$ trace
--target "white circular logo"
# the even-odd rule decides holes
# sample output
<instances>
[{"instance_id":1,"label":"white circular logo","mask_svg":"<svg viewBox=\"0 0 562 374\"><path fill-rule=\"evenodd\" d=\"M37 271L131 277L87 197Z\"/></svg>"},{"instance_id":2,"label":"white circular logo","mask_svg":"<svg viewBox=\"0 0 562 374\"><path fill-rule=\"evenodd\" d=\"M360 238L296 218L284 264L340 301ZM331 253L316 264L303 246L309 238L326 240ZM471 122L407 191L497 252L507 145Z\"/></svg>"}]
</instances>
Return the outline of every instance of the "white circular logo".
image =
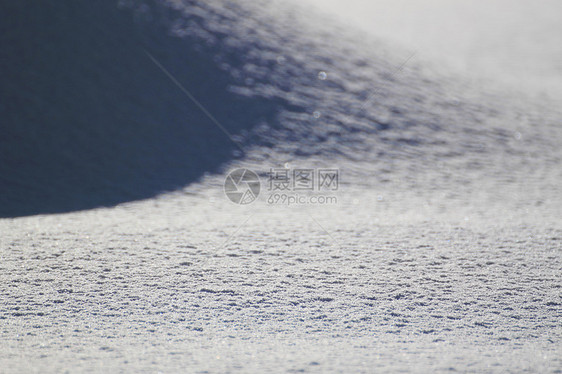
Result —
<instances>
[{"instance_id":1,"label":"white circular logo","mask_svg":"<svg viewBox=\"0 0 562 374\"><path fill-rule=\"evenodd\" d=\"M226 177L224 185L224 190L227 197L234 203L242 205L250 204L256 200L260 192L261 184L258 175L249 169L242 168L231 171Z\"/></svg>"}]
</instances>

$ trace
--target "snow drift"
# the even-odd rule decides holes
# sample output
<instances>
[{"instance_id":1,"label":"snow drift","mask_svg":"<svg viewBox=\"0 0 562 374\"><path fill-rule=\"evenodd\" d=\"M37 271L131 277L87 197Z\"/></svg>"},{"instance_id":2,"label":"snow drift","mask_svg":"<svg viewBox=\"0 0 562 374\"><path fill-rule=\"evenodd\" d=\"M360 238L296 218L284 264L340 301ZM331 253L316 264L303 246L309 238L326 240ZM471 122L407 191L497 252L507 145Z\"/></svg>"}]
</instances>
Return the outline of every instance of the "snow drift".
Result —
<instances>
[{"instance_id":1,"label":"snow drift","mask_svg":"<svg viewBox=\"0 0 562 374\"><path fill-rule=\"evenodd\" d=\"M452 82L410 60L415 55L375 40L358 42L363 35L331 25L291 4L274 1L170 1L110 1L94 5L86 1L62 2L48 1L31 5L21 2L2 5L0 116L0 215L5 217L79 210L146 198L181 188L241 157L248 163L272 164L302 158L345 164L347 173L357 172L379 184L398 180L404 188L415 187L420 182L416 175L432 172L432 184L454 179L458 186L473 185L483 173L504 182L515 168L542 178L551 174L560 157L547 115L539 109L506 104L502 97L481 93L477 101L470 100L475 94L463 81ZM523 159L538 146L551 156L536 163ZM519 142L522 134L534 144Z\"/></svg>"}]
</instances>

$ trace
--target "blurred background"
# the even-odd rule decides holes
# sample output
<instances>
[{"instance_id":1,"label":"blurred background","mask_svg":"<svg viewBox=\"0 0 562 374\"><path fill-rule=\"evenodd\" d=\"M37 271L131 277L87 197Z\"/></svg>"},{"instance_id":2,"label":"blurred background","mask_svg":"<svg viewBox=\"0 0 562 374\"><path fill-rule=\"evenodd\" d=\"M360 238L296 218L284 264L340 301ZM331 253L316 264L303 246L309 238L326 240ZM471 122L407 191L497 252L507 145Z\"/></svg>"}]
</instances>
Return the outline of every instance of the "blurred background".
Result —
<instances>
[{"instance_id":1,"label":"blurred background","mask_svg":"<svg viewBox=\"0 0 562 374\"><path fill-rule=\"evenodd\" d=\"M502 150L493 165L506 174L514 167L505 165L517 151L525 161L530 157L519 142L513 151L508 141L521 139L530 124L544 123L534 136L541 138L543 150L556 120L532 117L533 110L502 102L500 96L513 93L523 102L544 98L545 107L562 101L562 3L553 0L527 1L498 0L470 2L436 0L416 1L307 0L303 3L255 1L231 2L123 0L94 5L84 1L4 2L0 5L1 28L0 82L0 218L74 211L151 198L199 182L204 175L220 173L235 159L256 165L309 157L350 164L346 168L370 175L382 175L362 164L392 165L398 159L400 167L414 169L414 161L426 156L434 164L454 159L449 155L460 155L465 165L491 164L491 157L481 150ZM501 95L459 105L467 85L484 96L491 87L502 86ZM223 130L256 151L250 158ZM318 72L328 70L328 79L318 80ZM392 173L398 181L398 165L392 166ZM450 168L467 173L469 168ZM438 153L436 143L445 149Z\"/></svg>"},{"instance_id":2,"label":"blurred background","mask_svg":"<svg viewBox=\"0 0 562 374\"><path fill-rule=\"evenodd\" d=\"M554 0L514 0L464 1L452 0L379 0L375 1L355 0L306 0L319 9L334 16L353 27L358 27L379 38L396 43L417 51L417 58L430 59L432 63L453 69L468 76L485 78L508 84L515 90L536 92L562 102L562 44L559 39L562 34L562 2Z\"/></svg>"}]
</instances>

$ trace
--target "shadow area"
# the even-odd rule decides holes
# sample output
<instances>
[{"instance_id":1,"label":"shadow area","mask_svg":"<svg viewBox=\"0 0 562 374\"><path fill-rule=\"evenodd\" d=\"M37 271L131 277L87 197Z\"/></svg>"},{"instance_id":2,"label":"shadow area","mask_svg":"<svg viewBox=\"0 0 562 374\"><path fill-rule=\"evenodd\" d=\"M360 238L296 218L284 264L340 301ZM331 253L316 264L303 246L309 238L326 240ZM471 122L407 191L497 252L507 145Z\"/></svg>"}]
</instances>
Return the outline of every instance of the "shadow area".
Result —
<instances>
[{"instance_id":1,"label":"shadow area","mask_svg":"<svg viewBox=\"0 0 562 374\"><path fill-rule=\"evenodd\" d=\"M217 172L224 163L241 154L238 148L146 55L147 50L232 134L243 134L259 123L273 123L283 102L242 96L229 91L233 79L227 70L217 62L216 56L221 52L221 43L209 44L195 36L173 37L166 22L154 21L160 15L154 14L151 22L137 22L134 12L119 10L114 2L62 1L18 1L0 5L0 167L0 218L76 211L152 197L163 192L179 189L197 180L206 172ZM235 50L227 59L234 65L243 63ZM160 7L161 12L174 12Z\"/></svg>"}]
</instances>

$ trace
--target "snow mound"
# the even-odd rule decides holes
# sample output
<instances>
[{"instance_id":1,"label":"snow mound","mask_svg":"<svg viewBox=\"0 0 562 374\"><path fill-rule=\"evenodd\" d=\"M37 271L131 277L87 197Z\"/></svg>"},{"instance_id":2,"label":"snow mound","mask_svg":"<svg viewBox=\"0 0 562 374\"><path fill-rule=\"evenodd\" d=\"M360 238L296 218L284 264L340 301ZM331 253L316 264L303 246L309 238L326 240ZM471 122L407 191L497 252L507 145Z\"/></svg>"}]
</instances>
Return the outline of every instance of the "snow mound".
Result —
<instances>
[{"instance_id":1,"label":"snow mound","mask_svg":"<svg viewBox=\"0 0 562 374\"><path fill-rule=\"evenodd\" d=\"M72 211L142 199L182 188L240 158L253 165L301 159L313 159L319 162L345 164L349 171L383 180L408 178L413 171L436 170L438 163L446 162L469 170L461 178L475 180L483 170L494 175L518 166L530 150L517 141L530 125L540 124L529 135L534 145L555 153L547 162L547 173L560 159L551 125L539 108L517 108L496 96L481 95L472 101L473 92L462 82L453 83L414 62L415 54L373 40L361 41L361 34L322 25L323 20L290 3L256 1L122 1L104 4L43 2L30 8L20 3L5 4L0 65L0 114L4 120L0 123L0 217Z\"/></svg>"}]
</instances>

